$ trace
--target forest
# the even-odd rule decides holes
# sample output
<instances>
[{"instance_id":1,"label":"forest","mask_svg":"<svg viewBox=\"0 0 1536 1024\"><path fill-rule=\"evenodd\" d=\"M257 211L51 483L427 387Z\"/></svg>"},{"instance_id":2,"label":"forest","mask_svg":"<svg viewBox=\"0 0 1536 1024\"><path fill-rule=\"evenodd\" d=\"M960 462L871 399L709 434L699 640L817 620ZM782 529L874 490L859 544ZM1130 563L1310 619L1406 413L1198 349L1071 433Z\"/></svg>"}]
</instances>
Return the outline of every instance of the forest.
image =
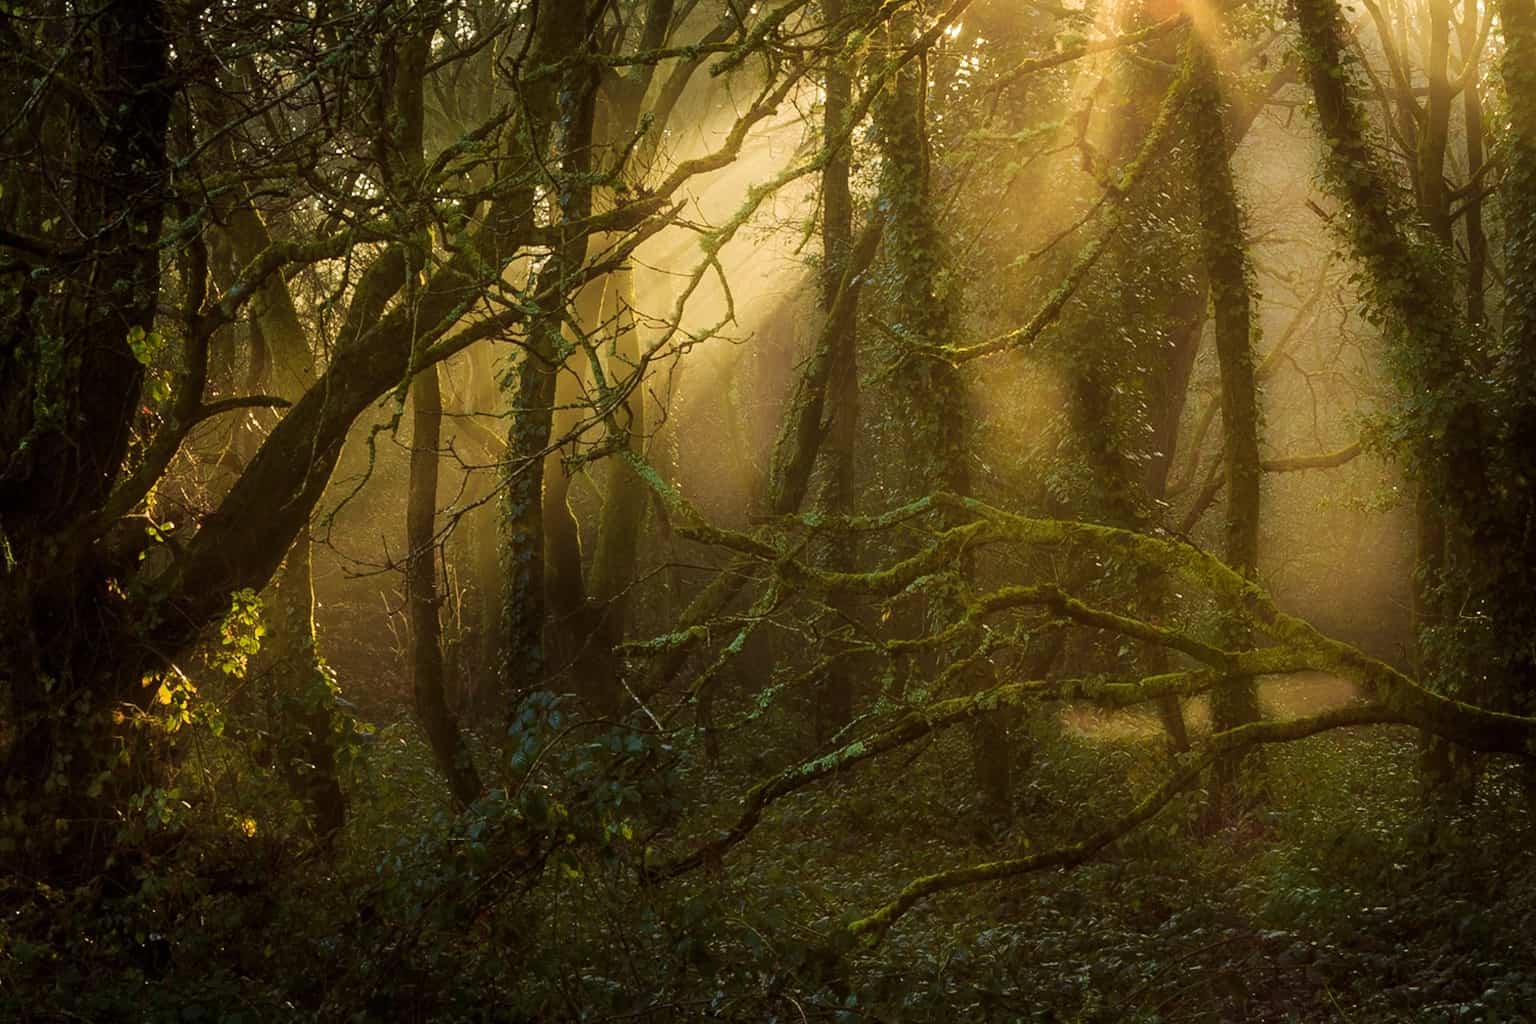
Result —
<instances>
[{"instance_id":1,"label":"forest","mask_svg":"<svg viewBox=\"0 0 1536 1024\"><path fill-rule=\"evenodd\" d=\"M1536 0L8 0L0 10L0 1021L1499 1022L1536 1016Z\"/></svg>"}]
</instances>

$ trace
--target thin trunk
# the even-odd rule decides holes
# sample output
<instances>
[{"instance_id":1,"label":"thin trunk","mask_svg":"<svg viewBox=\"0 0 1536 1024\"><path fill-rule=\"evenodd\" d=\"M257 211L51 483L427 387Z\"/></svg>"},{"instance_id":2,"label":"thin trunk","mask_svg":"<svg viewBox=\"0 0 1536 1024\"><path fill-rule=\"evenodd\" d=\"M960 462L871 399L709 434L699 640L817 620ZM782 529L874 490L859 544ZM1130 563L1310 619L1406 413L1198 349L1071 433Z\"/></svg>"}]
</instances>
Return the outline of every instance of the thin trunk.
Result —
<instances>
[{"instance_id":1,"label":"thin trunk","mask_svg":"<svg viewBox=\"0 0 1536 1024\"><path fill-rule=\"evenodd\" d=\"M545 652L546 576L543 495L545 456L550 437L556 382L562 361L555 355L562 344L557 317L544 316L534 322L529 345L517 369L507 456L509 471L504 502L504 538L502 568L504 598L501 676L501 694L511 699L507 711L513 711L521 698L543 687L549 662Z\"/></svg>"},{"instance_id":2,"label":"thin trunk","mask_svg":"<svg viewBox=\"0 0 1536 1024\"><path fill-rule=\"evenodd\" d=\"M608 679L588 681L602 686L601 692L593 692L599 706L612 710L622 706L616 686L618 666L607 655L626 635L630 621L631 591L637 572L640 536L650 493L633 469L621 459L608 459L606 465L602 520L594 550L588 585L588 597L594 604L593 653ZM646 436L645 398L638 378L643 372L638 320L634 314L634 271L626 267L611 273L608 292L613 301L605 304L603 330L610 332L602 367L607 387L617 393L629 390L621 402L607 414L610 428L630 451L642 455Z\"/></svg>"},{"instance_id":3,"label":"thin trunk","mask_svg":"<svg viewBox=\"0 0 1536 1024\"><path fill-rule=\"evenodd\" d=\"M502 598L499 559L499 522L493 492L501 481L493 467L505 456L505 439L483 424L481 417L498 410L498 390L491 346L475 345L462 355L463 391L449 390L458 399L449 407L453 432L448 442L461 451L467 442L477 454L473 460L482 467L469 474L460 502L465 511L454 529L461 580L467 581L463 619L466 642L461 643L450 703L458 714L477 720L493 705L501 636Z\"/></svg>"},{"instance_id":4,"label":"thin trunk","mask_svg":"<svg viewBox=\"0 0 1536 1024\"><path fill-rule=\"evenodd\" d=\"M412 437L406 508L406 597L410 628L413 693L416 715L456 804L465 808L477 798L482 788L473 758L448 703L440 615L440 594L436 572L436 511L443 412L440 368L435 364L418 371L411 381ZM427 24L401 42L397 52L384 54L385 80L391 85L393 118L383 118L397 128L384 160L386 179L408 199L423 167L424 113L422 87L433 28ZM407 264L406 306L415 306L420 269L413 259ZM425 250L426 237L417 240Z\"/></svg>"},{"instance_id":5,"label":"thin trunk","mask_svg":"<svg viewBox=\"0 0 1536 1024\"><path fill-rule=\"evenodd\" d=\"M1451 239L1450 199L1445 180L1445 160L1448 146L1452 91L1448 76L1451 0L1428 0L1429 53L1425 69L1428 91L1423 126L1418 136L1417 167L1417 198L1420 215L1434 237L1449 250Z\"/></svg>"},{"instance_id":6,"label":"thin trunk","mask_svg":"<svg viewBox=\"0 0 1536 1024\"><path fill-rule=\"evenodd\" d=\"M585 641L586 590L583 575L583 555L579 525L569 504L572 478L563 463L564 447L548 453L544 465L543 514L545 525L546 594L552 619L553 637L551 655L560 665L570 663L577 646ZM574 368L569 365L557 375L554 389L553 440L565 438L576 426L578 418L576 404L581 398L580 380Z\"/></svg>"},{"instance_id":7,"label":"thin trunk","mask_svg":"<svg viewBox=\"0 0 1536 1024\"><path fill-rule=\"evenodd\" d=\"M1469 176L1477 176L1486 160L1481 92L1476 74L1466 74L1480 58L1481 54L1477 47L1480 13L1479 0L1465 0L1459 28L1459 42L1464 75L1463 108L1466 159ZM1464 217L1467 242L1467 320L1474 325L1482 325L1486 319L1485 284L1487 265L1488 243L1483 222L1483 205L1476 177L1469 177L1471 192L1467 199Z\"/></svg>"},{"instance_id":8,"label":"thin trunk","mask_svg":"<svg viewBox=\"0 0 1536 1024\"><path fill-rule=\"evenodd\" d=\"M462 807L476 800L482 788L473 760L446 699L435 555L436 551L435 523L442 416L442 403L438 369L435 365L418 373L411 384L412 436L406 515L408 557L406 571L407 606L411 633L411 665L416 716L455 802Z\"/></svg>"},{"instance_id":9,"label":"thin trunk","mask_svg":"<svg viewBox=\"0 0 1536 1024\"><path fill-rule=\"evenodd\" d=\"M854 482L859 393L857 357L857 313L855 307L844 312L845 321L830 340L830 363L824 419L828 421L821 447L825 473L817 508L824 515L841 516L854 512ZM841 145L830 154L821 176L823 265L820 285L822 311L829 320L833 317L853 248L853 206L850 185L850 153ZM829 668L817 706L818 737L833 735L852 719L854 670L848 659L839 659ZM852 83L847 66L834 57L826 70L823 121L823 140L839 138L850 107ZM821 566L832 571L852 571L857 563L857 546L851 537L827 541L816 553ZM823 0L824 19L832 25L844 15L845 0ZM841 598L832 611L845 623L853 620L857 609L853 601Z\"/></svg>"},{"instance_id":10,"label":"thin trunk","mask_svg":"<svg viewBox=\"0 0 1536 1024\"><path fill-rule=\"evenodd\" d=\"M551 443L560 445L545 456L542 504L545 535L545 598L549 609L545 632L550 669L574 676L572 689L591 700L596 710L607 711L614 708L615 677L606 639L598 635L597 617L588 602L581 529L569 501L572 476L564 460L575 449L562 444L578 426L582 416L583 387L580 367L567 355L565 365L557 374L554 386L554 408L551 414ZM571 312L576 323L594 331L601 322L606 281L599 280L584 286L572 302Z\"/></svg>"},{"instance_id":11,"label":"thin trunk","mask_svg":"<svg viewBox=\"0 0 1536 1024\"><path fill-rule=\"evenodd\" d=\"M1166 502L1170 474L1178 448L1179 432L1188 395L1190 378L1199 349L1206 313L1208 288L1202 284L1184 293L1168 318L1172 324L1162 358L1154 360L1147 403L1151 452L1146 462L1143 486L1148 504L1155 510ZM1188 728L1180 698L1169 694L1158 700L1158 712L1173 750L1181 753L1189 748ZM1161 615L1172 601L1172 588L1164 574L1144 574L1139 590L1148 596L1153 613ZM1167 648L1155 646L1147 651L1144 666L1147 673L1154 675L1171 670L1172 662Z\"/></svg>"},{"instance_id":12,"label":"thin trunk","mask_svg":"<svg viewBox=\"0 0 1536 1024\"><path fill-rule=\"evenodd\" d=\"M1251 579L1256 572L1259 544L1261 467L1258 443L1258 410L1252 343L1252 307L1246 239L1230 163L1231 148L1215 58L1202 41L1193 39L1187 53L1188 71L1193 77L1189 114L1193 149L1193 171L1199 198L1201 246L1210 290L1221 385L1221 405L1228 480L1225 525L1224 559L1234 570ZM1256 684L1250 676L1224 682L1211 696L1213 727L1221 732L1259 720ZM1235 794L1239 764L1230 760L1217 765L1212 804L1218 819L1225 816ZM1252 642L1251 625L1236 616L1224 628L1228 649L1242 649Z\"/></svg>"},{"instance_id":13,"label":"thin trunk","mask_svg":"<svg viewBox=\"0 0 1536 1024\"><path fill-rule=\"evenodd\" d=\"M632 606L630 590L637 578L641 535L649 498L643 483L622 459L609 459L605 467L604 502L584 599L593 605L582 618L579 656L582 687L599 711L616 712L622 708L621 666L613 652L629 632ZM617 409L607 410L607 422L617 439L632 452L643 453L647 436L639 323L635 313L634 271L628 266L609 274L607 293L611 300L602 316L582 320L583 328L610 331L602 369L608 388L627 393ZM624 148L641 128L641 114L656 71L656 64L641 62L610 83L609 117L598 133L603 143ZM633 158L642 166L652 163L672 108L696 60L687 60L673 70L681 76L676 92L665 87L650 112L653 119ZM649 0L638 29L641 50L662 48L671 32L675 0Z\"/></svg>"}]
</instances>

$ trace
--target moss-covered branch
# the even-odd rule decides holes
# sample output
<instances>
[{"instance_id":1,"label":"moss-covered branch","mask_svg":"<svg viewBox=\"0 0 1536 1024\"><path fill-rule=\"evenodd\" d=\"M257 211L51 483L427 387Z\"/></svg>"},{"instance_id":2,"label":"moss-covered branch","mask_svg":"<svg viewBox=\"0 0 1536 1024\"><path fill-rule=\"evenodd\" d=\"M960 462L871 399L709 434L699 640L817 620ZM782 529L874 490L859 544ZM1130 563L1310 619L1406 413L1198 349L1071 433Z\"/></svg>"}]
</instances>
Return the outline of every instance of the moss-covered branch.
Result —
<instances>
[{"instance_id":1,"label":"moss-covered branch","mask_svg":"<svg viewBox=\"0 0 1536 1024\"><path fill-rule=\"evenodd\" d=\"M987 617L997 612L1026 607L1040 607L1059 617L1087 627L1107 630L1148 643L1181 651L1212 667L1223 668L1231 664L1233 655L1185 633L1090 605L1068 594L1054 583L1028 586L1006 586L987 593L969 603L960 618L940 632L910 639L890 641L884 647L893 652L940 648L971 633Z\"/></svg>"},{"instance_id":2,"label":"moss-covered branch","mask_svg":"<svg viewBox=\"0 0 1536 1024\"><path fill-rule=\"evenodd\" d=\"M1301 620L1278 613L1264 624L1288 644L1221 656L1222 668L1160 674L1129 683L1098 679L1036 680L1007 683L976 694L945 699L911 710L889 726L824 756L790 766L747 790L736 822L686 856L649 870L650 877L664 880L717 860L751 833L771 804L828 776L906 746L937 731L1007 710L1046 700L1079 700L1110 708L1124 708L1168 697L1193 697L1238 678L1309 670L1333 673L1360 683L1378 693L1379 702L1285 722L1252 723L1213 736L1179 775L1124 818L1079 844L1046 854L963 869L918 880L855 932L878 928L880 932L921 898L944 889L1008 875L1080 863L1151 817L1216 759L1262 743L1286 742L1336 727L1388 723L1407 724L1478 750L1530 757L1536 752L1536 720L1488 711L1434 694L1401 673L1346 644L1325 637Z\"/></svg>"},{"instance_id":3,"label":"moss-covered branch","mask_svg":"<svg viewBox=\"0 0 1536 1024\"><path fill-rule=\"evenodd\" d=\"M709 526L637 457L632 461L697 539L718 541L754 560L765 561L782 583L834 593L892 594L924 574L942 569L978 543L999 543L1074 548L1136 562L1197 584L1216 601L1243 612L1275 644L1228 652L1185 633L1087 604L1050 585L1004 587L971 601L962 618L947 629L943 641L962 639L988 614L1035 605L1085 627L1100 628L1186 653L1209 667L1198 671L1167 673L1125 683L1088 679L1014 682L914 708L889 725L824 756L788 767L747 791L737 821L686 856L649 871L653 878L671 877L718 859L749 835L771 804L832 774L907 745L938 730L1040 700L1084 700L1119 708L1172 696L1192 696L1244 677L1309 670L1331 673L1358 683L1377 696L1377 703L1298 722L1253 724L1221 733L1202 750L1201 761L1119 823L1071 848L921 879L857 930L879 933L917 900L942 889L1005 875L1079 863L1154 814L1211 760L1258 744L1300 738L1324 728L1385 722L1410 724L1473 749L1526 756L1536 752L1536 720L1490 711L1435 694L1405 674L1281 611L1267 593L1216 558L1184 542L1099 525L1017 516L973 500L940 492L877 517L839 520L831 529L864 529L908 521L924 511L940 511L961 524L935 534L926 549L895 565L867 573L826 573L795 560L783 547ZM939 637L902 641L906 647L940 641ZM793 522L812 529L818 521L801 516Z\"/></svg>"},{"instance_id":4,"label":"moss-covered branch","mask_svg":"<svg viewBox=\"0 0 1536 1024\"><path fill-rule=\"evenodd\" d=\"M1225 676L1221 672L1203 671L1170 673L1130 683L1116 683L1093 679L1013 682L971 695L954 697L911 710L889 726L823 756L792 765L753 786L742 798L742 808L735 822L712 839L697 845L689 855L647 871L654 880L672 877L717 860L751 833L769 806L791 794L833 774L905 746L932 733L999 712L1043 700L1086 700L1110 707L1127 707L1166 695L1193 696L1217 686Z\"/></svg>"}]
</instances>

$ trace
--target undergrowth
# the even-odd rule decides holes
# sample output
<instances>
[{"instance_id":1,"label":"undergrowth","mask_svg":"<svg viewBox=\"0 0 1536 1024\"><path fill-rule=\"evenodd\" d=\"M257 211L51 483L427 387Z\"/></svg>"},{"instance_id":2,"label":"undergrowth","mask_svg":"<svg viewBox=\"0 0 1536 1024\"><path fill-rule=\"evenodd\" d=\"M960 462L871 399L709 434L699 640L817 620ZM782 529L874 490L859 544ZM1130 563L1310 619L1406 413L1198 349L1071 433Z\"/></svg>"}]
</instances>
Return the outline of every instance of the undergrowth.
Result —
<instances>
[{"instance_id":1,"label":"undergrowth","mask_svg":"<svg viewBox=\"0 0 1536 1024\"><path fill-rule=\"evenodd\" d=\"M736 795L778 754L801 753L805 742L785 721L754 751L706 768L640 735L615 732L572 740L462 815L449 814L425 748L408 725L382 728L353 786L353 820L332 847L314 845L288 817L253 807L192 814L156 855L67 892L9 877L0 892L0 1016L24 1020L261 1021L265 1020L1210 1021L1516 1021L1536 1016L1536 878L1527 855L1533 837L1520 780L1508 766L1492 765L1472 807L1428 813L1416 789L1414 736L1394 730L1331 734L1268 752L1269 799L1217 834L1199 832L1201 793L1192 793L1089 865L959 891L919 905L872 951L846 942L842 926L892 897L913 875L1066 844L1133 804L1169 767L1160 738L1086 736L1045 715L1017 725L1013 818L1001 821L973 799L966 734L944 734L892 765L869 764L775 804L750 838L723 859L668 883L644 884L639 868L728 822Z\"/></svg>"}]
</instances>

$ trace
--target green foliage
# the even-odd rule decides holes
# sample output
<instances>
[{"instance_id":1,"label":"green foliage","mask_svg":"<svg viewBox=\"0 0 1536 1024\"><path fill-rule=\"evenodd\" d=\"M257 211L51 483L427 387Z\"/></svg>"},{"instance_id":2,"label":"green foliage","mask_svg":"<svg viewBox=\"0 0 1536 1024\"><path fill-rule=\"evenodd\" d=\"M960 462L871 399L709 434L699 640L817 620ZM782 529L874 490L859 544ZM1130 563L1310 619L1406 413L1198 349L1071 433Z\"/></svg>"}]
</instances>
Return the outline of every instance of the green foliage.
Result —
<instances>
[{"instance_id":1,"label":"green foliage","mask_svg":"<svg viewBox=\"0 0 1536 1024\"><path fill-rule=\"evenodd\" d=\"M230 610L219 625L219 645L209 653L210 664L220 672L235 679L244 679L252 657L259 652L266 629L261 618L261 599L252 589L245 588L232 594Z\"/></svg>"},{"instance_id":2,"label":"green foliage","mask_svg":"<svg viewBox=\"0 0 1536 1024\"><path fill-rule=\"evenodd\" d=\"M1536 962L1520 935L1536 904L1536 878L1509 866L1533 824L1527 812L1512 812L1517 781L1512 765L1495 772L1475 806L1449 815L1424 815L1414 779L1415 744L1409 736L1389 734L1281 754L1305 769L1307 800L1276 814L1276 827L1292 842L1267 854L1267 885L1257 906L1259 920L1293 939L1292 958L1328 975L1336 986L1352 985L1364 1018L1488 1021L1524 1019L1536 1006ZM1339 759L1346 752L1358 768Z\"/></svg>"},{"instance_id":3,"label":"green foliage","mask_svg":"<svg viewBox=\"0 0 1536 1024\"><path fill-rule=\"evenodd\" d=\"M142 820L156 823L112 876L68 892L12 878L0 885L0 1014L15 1014L17 996L87 1019L272 1019L575 1020L631 1015L641 1019L798 1020L1002 1021L1395 1020L1518 1020L1536 1005L1536 969L1518 929L1536 906L1536 878L1510 858L1531 825L1508 819L1516 778L1500 769L1469 816L1428 825L1416 811L1411 738L1393 733L1326 738L1276 751L1274 807L1203 843L1190 841L1200 804L1194 796L1094 865L957 895L906 921L877 953L855 952L838 937L851 909L877 902L919 862L938 865L1059 844L1123 809L1164 771L1157 741L1063 727L1052 712L1033 716L1015 734L1027 784L1019 789L1011 825L988 822L979 803L954 800L950 767L967 752L960 733L936 741L899 776L861 770L838 787L796 795L775 809L770 830L709 871L659 886L638 879L651 846L674 842L676 819L741 786L740 767L705 774L653 736L621 728L580 739L557 696L533 694L513 719L511 778L459 816L448 815L427 747L407 725L381 727L353 790L356 812L332 853L316 857L281 785L259 786L253 775L214 800L194 780L143 795ZM765 714L754 735L769 748L795 744L795 716Z\"/></svg>"}]
</instances>

